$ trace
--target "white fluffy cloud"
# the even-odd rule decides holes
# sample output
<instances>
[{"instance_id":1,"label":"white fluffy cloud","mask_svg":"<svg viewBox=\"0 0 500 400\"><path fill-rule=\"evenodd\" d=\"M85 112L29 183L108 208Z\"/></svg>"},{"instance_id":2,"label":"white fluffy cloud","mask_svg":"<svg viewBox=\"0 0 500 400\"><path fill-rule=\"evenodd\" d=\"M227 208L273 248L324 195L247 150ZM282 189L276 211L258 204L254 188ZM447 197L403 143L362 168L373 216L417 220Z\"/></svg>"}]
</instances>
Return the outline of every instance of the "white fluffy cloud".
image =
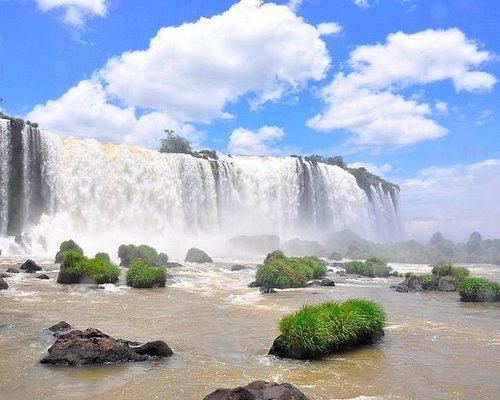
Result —
<instances>
[{"instance_id":1,"label":"white fluffy cloud","mask_svg":"<svg viewBox=\"0 0 500 400\"><path fill-rule=\"evenodd\" d=\"M353 3L359 7L366 9L370 7L370 5L369 0L352 0Z\"/></svg>"},{"instance_id":2,"label":"white fluffy cloud","mask_svg":"<svg viewBox=\"0 0 500 400\"><path fill-rule=\"evenodd\" d=\"M64 15L63 19L66 24L78 26L83 24L84 19L87 17L98 16L103 17L107 14L108 0L35 0L39 8L44 11L47 11L55 9L60 9L64 10Z\"/></svg>"},{"instance_id":3,"label":"white fluffy cloud","mask_svg":"<svg viewBox=\"0 0 500 400\"><path fill-rule=\"evenodd\" d=\"M227 105L245 96L253 109L268 101L276 102L286 93L300 89L310 80L322 80L330 65L330 58L319 31L294 14L289 7L259 0L242 0L222 14L179 26L160 29L146 50L130 51L109 60L104 67L96 72L91 80L82 81L59 98L36 107L27 117L38 122L42 126L59 133L68 133L108 140L121 140L127 134L127 141L150 145L155 132L162 132L166 125L187 136L200 136L187 121L209 122L215 119L232 117L224 110ZM135 117L139 109L150 111L140 118ZM141 135L134 139L130 135Z\"/></svg>"},{"instance_id":4,"label":"white fluffy cloud","mask_svg":"<svg viewBox=\"0 0 500 400\"><path fill-rule=\"evenodd\" d=\"M478 230L486 237L498 237L500 233L498 222L500 218L500 190L500 159L492 159L472 164L443 167L431 167L420 171L417 177L405 180L401 185L401 200L408 235L418 238L427 238L436 231L441 231L448 237L461 240L473 231Z\"/></svg>"},{"instance_id":5,"label":"white fluffy cloud","mask_svg":"<svg viewBox=\"0 0 500 400\"><path fill-rule=\"evenodd\" d=\"M339 33L342 29L342 27L339 23L333 22L328 22L324 23L321 23L316 26L317 29L320 34L320 35L325 36Z\"/></svg>"},{"instance_id":6,"label":"white fluffy cloud","mask_svg":"<svg viewBox=\"0 0 500 400\"><path fill-rule=\"evenodd\" d=\"M230 154L241 155L280 155L281 151L279 149L271 147L270 145L283 138L285 134L282 128L274 126L264 126L256 132L247 129L241 128L234 129L230 137L230 141L227 149Z\"/></svg>"},{"instance_id":7,"label":"white fluffy cloud","mask_svg":"<svg viewBox=\"0 0 500 400\"><path fill-rule=\"evenodd\" d=\"M427 104L407 99L399 92L412 85L423 85L448 79L452 80L457 91L479 92L491 89L498 80L492 75L475 69L493 58L492 54L479 48L479 44L466 38L459 29L437 30L429 30L407 35L401 32L388 35L386 44L360 46L351 52L348 64L352 71L346 75L342 72L335 75L332 83L323 89L320 95L327 106L325 110L308 121L308 126L321 130L347 129L355 134L349 143L359 146L369 145L399 147L413 144L423 140L433 139L446 134L446 129L432 119L432 107Z\"/></svg>"},{"instance_id":8,"label":"white fluffy cloud","mask_svg":"<svg viewBox=\"0 0 500 400\"><path fill-rule=\"evenodd\" d=\"M107 90L121 99L127 104L167 111L170 115L187 120L209 121L214 118L229 117L223 110L227 104L248 93L255 94L254 104L278 100L287 90L299 88L309 80L323 78L330 64L330 58L318 31L295 14L287 7L255 0L242 0L220 15L175 27L162 28L150 42L149 49L127 52L110 60L99 74L107 84Z\"/></svg>"},{"instance_id":9,"label":"white fluffy cloud","mask_svg":"<svg viewBox=\"0 0 500 400\"><path fill-rule=\"evenodd\" d=\"M122 108L112 104L101 83L94 80L84 80L68 91L56 101L49 101L44 105L36 106L26 117L31 120L42 122L42 126L59 134L80 137L91 137L107 142L121 142L147 145L153 148L159 147L159 139L164 136L163 129L172 129L178 134L186 138L195 144L200 141L201 135L192 125L179 123L171 118L166 114L158 112L151 112L136 118L136 111L134 107Z\"/></svg>"}]
</instances>

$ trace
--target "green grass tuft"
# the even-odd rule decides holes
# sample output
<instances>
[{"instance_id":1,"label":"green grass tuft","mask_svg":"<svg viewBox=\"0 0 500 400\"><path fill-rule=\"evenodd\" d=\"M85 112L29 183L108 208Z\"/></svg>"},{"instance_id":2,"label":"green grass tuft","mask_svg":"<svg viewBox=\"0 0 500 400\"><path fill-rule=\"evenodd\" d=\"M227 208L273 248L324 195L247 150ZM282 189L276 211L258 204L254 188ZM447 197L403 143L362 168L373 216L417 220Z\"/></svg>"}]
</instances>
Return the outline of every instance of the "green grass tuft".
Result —
<instances>
[{"instance_id":1,"label":"green grass tuft","mask_svg":"<svg viewBox=\"0 0 500 400\"><path fill-rule=\"evenodd\" d=\"M98 284L107 283L113 283L117 281L119 276L120 271L118 267L110 262L101 257L98 257L90 259L81 254L76 250L69 250L64 252L62 256L63 260L62 261L68 273L89 278Z\"/></svg>"},{"instance_id":2,"label":"green grass tuft","mask_svg":"<svg viewBox=\"0 0 500 400\"><path fill-rule=\"evenodd\" d=\"M151 288L155 286L164 287L166 282L166 276L167 276L165 267L154 267L144 260L137 260L132 263L127 271L126 280L128 286L139 288Z\"/></svg>"},{"instance_id":3,"label":"green grass tuft","mask_svg":"<svg viewBox=\"0 0 500 400\"><path fill-rule=\"evenodd\" d=\"M352 345L370 343L373 336L382 330L386 322L386 315L381 306L374 302L362 299L351 299L343 303L331 302L322 303L317 305L305 305L298 311L282 318L279 324L279 328L284 346L290 350L297 350L308 358L316 358L338 350L344 349Z\"/></svg>"},{"instance_id":4,"label":"green grass tuft","mask_svg":"<svg viewBox=\"0 0 500 400\"><path fill-rule=\"evenodd\" d=\"M458 291L463 302L477 302L500 301L500 284L496 282L484 278L476 277L465 277L458 286Z\"/></svg>"}]
</instances>

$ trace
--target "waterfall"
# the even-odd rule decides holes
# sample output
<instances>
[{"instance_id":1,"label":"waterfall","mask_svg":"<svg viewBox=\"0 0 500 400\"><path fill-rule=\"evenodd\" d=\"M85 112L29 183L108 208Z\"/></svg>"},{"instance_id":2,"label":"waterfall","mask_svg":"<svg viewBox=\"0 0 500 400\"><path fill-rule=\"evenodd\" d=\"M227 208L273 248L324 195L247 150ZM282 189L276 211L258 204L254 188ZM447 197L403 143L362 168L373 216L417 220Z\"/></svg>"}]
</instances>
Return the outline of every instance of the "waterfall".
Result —
<instances>
[{"instance_id":1,"label":"waterfall","mask_svg":"<svg viewBox=\"0 0 500 400\"><path fill-rule=\"evenodd\" d=\"M23 235L31 240L30 246L48 245L48 251L54 251L62 240L72 238L91 251L106 250L114 253L120 243L146 243L167 250L212 239L237 235L276 234L284 239L298 236L312 238L343 229L350 229L365 237L389 238L398 232L397 192L389 193L378 187L373 187L370 196L359 186L353 176L339 167L307 161L297 157L242 157L220 156L218 160L209 160L182 154L165 154L135 146L103 144L94 140L62 137L27 126L13 128L6 119L0 122L0 236Z\"/></svg>"}]
</instances>

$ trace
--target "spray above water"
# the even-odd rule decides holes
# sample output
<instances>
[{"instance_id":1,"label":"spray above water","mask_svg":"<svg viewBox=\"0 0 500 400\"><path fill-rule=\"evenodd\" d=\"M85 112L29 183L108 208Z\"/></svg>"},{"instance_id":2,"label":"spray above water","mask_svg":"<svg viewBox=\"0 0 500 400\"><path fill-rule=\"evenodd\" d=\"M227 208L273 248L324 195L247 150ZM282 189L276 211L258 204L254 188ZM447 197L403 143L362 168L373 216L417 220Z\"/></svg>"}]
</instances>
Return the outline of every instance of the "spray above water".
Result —
<instances>
[{"instance_id":1,"label":"spray above water","mask_svg":"<svg viewBox=\"0 0 500 400\"><path fill-rule=\"evenodd\" d=\"M293 237L317 238L334 231L350 229L364 237L392 238L398 235L400 224L397 209L397 192L390 193L378 186L372 186L369 193L359 187L354 176L339 167L306 161L295 157L242 157L220 156L218 160L208 160L184 154L165 154L135 146L102 144L94 140L60 137L48 132L0 119L0 236L7 237L23 234L23 243L17 247L33 253L54 252L61 241L72 237L90 254L103 249L113 254L121 243L147 243L171 254L182 254L188 247L204 245L213 248L224 239L237 235L278 234L282 240Z\"/></svg>"}]
</instances>

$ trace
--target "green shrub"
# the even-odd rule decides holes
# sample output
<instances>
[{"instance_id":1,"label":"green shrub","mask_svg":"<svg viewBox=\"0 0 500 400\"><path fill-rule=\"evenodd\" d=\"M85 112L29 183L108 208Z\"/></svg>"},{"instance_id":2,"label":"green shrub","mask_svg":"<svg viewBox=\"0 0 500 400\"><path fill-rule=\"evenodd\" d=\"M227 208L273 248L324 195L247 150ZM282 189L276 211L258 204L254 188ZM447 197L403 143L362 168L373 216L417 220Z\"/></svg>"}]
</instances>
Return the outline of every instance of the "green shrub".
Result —
<instances>
[{"instance_id":1,"label":"green shrub","mask_svg":"<svg viewBox=\"0 0 500 400\"><path fill-rule=\"evenodd\" d=\"M87 278L97 284L108 283L113 283L117 281L119 276L120 271L119 268L110 262L98 257L90 259L81 254L76 250L69 250L63 253L62 267L66 273L81 278Z\"/></svg>"},{"instance_id":2,"label":"green shrub","mask_svg":"<svg viewBox=\"0 0 500 400\"><path fill-rule=\"evenodd\" d=\"M145 261L143 260L135 260L130 266L127 271L126 280L128 286L139 288L151 288L155 286L160 287L164 287L166 282L166 271L165 267L154 267Z\"/></svg>"},{"instance_id":3,"label":"green shrub","mask_svg":"<svg viewBox=\"0 0 500 400\"><path fill-rule=\"evenodd\" d=\"M443 278L447 282L452 284L455 286L459 285L462 280L470 275L470 271L465 267L456 267L449 263L444 264L439 264L434 266L432 270L432 274L439 278Z\"/></svg>"},{"instance_id":4,"label":"green shrub","mask_svg":"<svg viewBox=\"0 0 500 400\"><path fill-rule=\"evenodd\" d=\"M272 259L263 265L259 266L256 272L256 284L261 287L268 288L291 288L304 287L309 280L324 277L327 271L324 262L314 257L280 257Z\"/></svg>"},{"instance_id":5,"label":"green shrub","mask_svg":"<svg viewBox=\"0 0 500 400\"><path fill-rule=\"evenodd\" d=\"M282 250L275 250L274 252L268 253L264 261L264 264L267 264L271 262L272 260L277 259L284 259L286 258Z\"/></svg>"},{"instance_id":6,"label":"green shrub","mask_svg":"<svg viewBox=\"0 0 500 400\"><path fill-rule=\"evenodd\" d=\"M108 262L112 262L111 261L109 254L104 252L98 252L94 257L94 258L98 258Z\"/></svg>"},{"instance_id":7,"label":"green shrub","mask_svg":"<svg viewBox=\"0 0 500 400\"><path fill-rule=\"evenodd\" d=\"M374 302L362 299L351 299L343 303L329 302L316 305L305 305L298 311L281 319L279 325L282 343L289 351L298 352L306 358L317 358L337 350L341 350L356 344L370 343L375 335L381 332L386 322L386 315L381 306Z\"/></svg>"},{"instance_id":8,"label":"green shrub","mask_svg":"<svg viewBox=\"0 0 500 400\"><path fill-rule=\"evenodd\" d=\"M418 277L419 281L421 285L423 290L428 290L432 289L436 282L436 276L432 274L423 274L419 276Z\"/></svg>"},{"instance_id":9,"label":"green shrub","mask_svg":"<svg viewBox=\"0 0 500 400\"><path fill-rule=\"evenodd\" d=\"M61 263L63 260L63 254L68 251L71 250L77 251L79 253L83 255L84 253L82 248L75 242L71 239L67 241L63 241L60 245L59 251L57 253L55 257L55 263Z\"/></svg>"},{"instance_id":10,"label":"green shrub","mask_svg":"<svg viewBox=\"0 0 500 400\"><path fill-rule=\"evenodd\" d=\"M368 258L365 262L373 271L373 276L378 277L385 277L390 276L392 272L392 268L388 266L387 265L386 261L383 260L377 257L370 257L372 258Z\"/></svg>"},{"instance_id":11,"label":"green shrub","mask_svg":"<svg viewBox=\"0 0 500 400\"><path fill-rule=\"evenodd\" d=\"M346 272L350 274L358 274L363 276L374 277L374 273L373 269L364 262L362 261L350 261L346 263L345 264Z\"/></svg>"},{"instance_id":12,"label":"green shrub","mask_svg":"<svg viewBox=\"0 0 500 400\"><path fill-rule=\"evenodd\" d=\"M500 301L500 284L496 282L483 278L475 277L465 277L458 286L458 291L462 301L467 302L477 302L496 301Z\"/></svg>"},{"instance_id":13,"label":"green shrub","mask_svg":"<svg viewBox=\"0 0 500 400\"><path fill-rule=\"evenodd\" d=\"M131 244L127 245L120 245L118 249L118 256L120 259L120 265L127 267L131 265L134 261L139 260L144 260L152 266L164 266L168 261L168 255L164 253L157 253L156 249L144 244L138 246Z\"/></svg>"}]
</instances>

